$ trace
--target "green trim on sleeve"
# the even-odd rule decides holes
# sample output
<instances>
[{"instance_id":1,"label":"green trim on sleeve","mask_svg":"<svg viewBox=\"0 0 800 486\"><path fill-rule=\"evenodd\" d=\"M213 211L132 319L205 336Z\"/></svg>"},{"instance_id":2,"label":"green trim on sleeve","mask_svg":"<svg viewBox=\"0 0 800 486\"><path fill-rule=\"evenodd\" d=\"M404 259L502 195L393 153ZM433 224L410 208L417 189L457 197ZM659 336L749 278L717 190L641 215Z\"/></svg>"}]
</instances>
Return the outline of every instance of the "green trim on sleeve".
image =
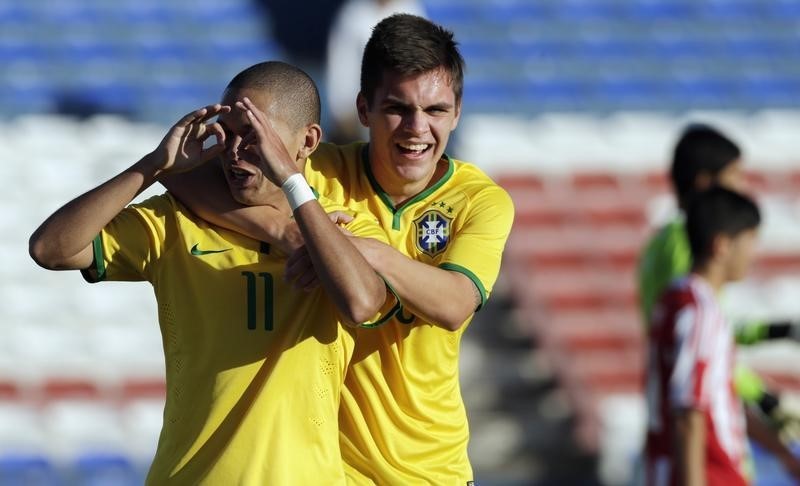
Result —
<instances>
[{"instance_id":1,"label":"green trim on sleeve","mask_svg":"<svg viewBox=\"0 0 800 486\"><path fill-rule=\"evenodd\" d=\"M481 302L475 310L475 312L480 310L486 302L487 298L487 293L485 288L480 280L473 272L466 268L457 264L451 263L444 263L438 266L439 268L450 271L461 273L468 277L474 284L478 290L481 298Z\"/></svg>"},{"instance_id":2,"label":"green trim on sleeve","mask_svg":"<svg viewBox=\"0 0 800 486\"><path fill-rule=\"evenodd\" d=\"M91 267L80 271L85 280L90 283L96 283L105 280L106 276L106 271L101 236L99 233L94 239L92 243L93 249L93 262Z\"/></svg>"},{"instance_id":3,"label":"green trim on sleeve","mask_svg":"<svg viewBox=\"0 0 800 486\"><path fill-rule=\"evenodd\" d=\"M392 318L402 307L400 298L396 291L388 281L388 280L379 273L376 272L384 282L386 287L395 298L396 302L394 306L390 309L388 313L376 321L374 322L369 322L360 324L359 327L368 328L375 328L384 324Z\"/></svg>"}]
</instances>

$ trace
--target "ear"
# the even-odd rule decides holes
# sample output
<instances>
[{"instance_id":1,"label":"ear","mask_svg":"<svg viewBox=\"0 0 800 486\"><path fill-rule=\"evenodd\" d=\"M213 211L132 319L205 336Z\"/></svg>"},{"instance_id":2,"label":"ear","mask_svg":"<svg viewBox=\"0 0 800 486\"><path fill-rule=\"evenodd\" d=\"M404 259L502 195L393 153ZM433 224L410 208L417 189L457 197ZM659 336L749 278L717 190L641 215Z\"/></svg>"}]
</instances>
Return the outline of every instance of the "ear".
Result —
<instances>
[{"instance_id":1,"label":"ear","mask_svg":"<svg viewBox=\"0 0 800 486\"><path fill-rule=\"evenodd\" d=\"M712 245L712 252L711 256L715 259L725 259L731 250L732 242L731 238L723 234L719 234L713 238Z\"/></svg>"},{"instance_id":2,"label":"ear","mask_svg":"<svg viewBox=\"0 0 800 486\"><path fill-rule=\"evenodd\" d=\"M460 119L462 104L461 100L460 100L456 103L455 112L455 116L451 127L451 131L455 130L457 126Z\"/></svg>"},{"instance_id":3,"label":"ear","mask_svg":"<svg viewBox=\"0 0 800 486\"><path fill-rule=\"evenodd\" d=\"M304 160L310 156L317 148L322 138L322 128L317 124L310 124L305 128L305 132L303 136L303 140L297 155L297 160Z\"/></svg>"},{"instance_id":4,"label":"ear","mask_svg":"<svg viewBox=\"0 0 800 486\"><path fill-rule=\"evenodd\" d=\"M358 116L360 122L364 127L368 127L368 114L369 109L367 101L365 96L360 92L358 93L356 101L356 105Z\"/></svg>"},{"instance_id":5,"label":"ear","mask_svg":"<svg viewBox=\"0 0 800 486\"><path fill-rule=\"evenodd\" d=\"M713 184L713 179L710 173L706 171L703 171L698 173L695 177L694 186L695 190L699 192L704 191L710 188Z\"/></svg>"}]
</instances>

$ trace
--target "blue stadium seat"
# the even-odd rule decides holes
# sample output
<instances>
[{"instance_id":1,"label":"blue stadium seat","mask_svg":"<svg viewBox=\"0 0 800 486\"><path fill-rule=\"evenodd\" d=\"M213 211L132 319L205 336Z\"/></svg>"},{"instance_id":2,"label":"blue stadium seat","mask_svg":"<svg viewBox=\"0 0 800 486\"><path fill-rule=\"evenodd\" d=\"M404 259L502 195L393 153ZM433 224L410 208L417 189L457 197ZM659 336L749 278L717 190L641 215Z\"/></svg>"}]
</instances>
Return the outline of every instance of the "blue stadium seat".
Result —
<instances>
[{"instance_id":1,"label":"blue stadium seat","mask_svg":"<svg viewBox=\"0 0 800 486\"><path fill-rule=\"evenodd\" d=\"M690 18L694 12L693 5L687 1L675 1L639 0L635 1L626 2L626 7L621 13L624 18L636 21L651 22L678 21Z\"/></svg>"},{"instance_id":2,"label":"blue stadium seat","mask_svg":"<svg viewBox=\"0 0 800 486\"><path fill-rule=\"evenodd\" d=\"M514 1L512 2L499 2L491 3L487 2L480 12L482 19L503 25L516 24L546 21L552 17L553 13L551 6L547 5L542 2L520 1Z\"/></svg>"},{"instance_id":3,"label":"blue stadium seat","mask_svg":"<svg viewBox=\"0 0 800 486\"><path fill-rule=\"evenodd\" d=\"M798 106L800 103L800 77L795 77L768 75L744 77L741 82L741 90L742 102L747 105L754 106L768 106L777 107Z\"/></svg>"},{"instance_id":4,"label":"blue stadium seat","mask_svg":"<svg viewBox=\"0 0 800 486\"><path fill-rule=\"evenodd\" d=\"M628 60L641 58L644 48L641 41L637 39L629 39L618 37L606 37L600 38L586 37L581 39L577 42L575 50L577 55L589 62L600 62L615 59L621 59Z\"/></svg>"},{"instance_id":5,"label":"blue stadium seat","mask_svg":"<svg viewBox=\"0 0 800 486\"><path fill-rule=\"evenodd\" d=\"M782 20L800 19L800 2L793 0L774 0L769 2L766 8L767 15L773 18L777 21Z\"/></svg>"},{"instance_id":6,"label":"blue stadium seat","mask_svg":"<svg viewBox=\"0 0 800 486\"><path fill-rule=\"evenodd\" d=\"M622 76L602 77L592 84L592 97L595 101L595 106L602 107L613 110L620 109L641 109L655 106L661 108L670 108L662 105L666 88L666 83L663 79L620 75Z\"/></svg>"},{"instance_id":7,"label":"blue stadium seat","mask_svg":"<svg viewBox=\"0 0 800 486\"><path fill-rule=\"evenodd\" d=\"M617 18L621 11L619 4L611 1L583 0L565 0L554 5L554 16L561 19L573 21L587 21L610 20Z\"/></svg>"},{"instance_id":8,"label":"blue stadium seat","mask_svg":"<svg viewBox=\"0 0 800 486\"><path fill-rule=\"evenodd\" d=\"M23 2L3 1L5 2L0 2L0 28L3 28L9 25L29 23L34 20L34 14L28 6Z\"/></svg>"},{"instance_id":9,"label":"blue stadium seat","mask_svg":"<svg viewBox=\"0 0 800 486\"><path fill-rule=\"evenodd\" d=\"M662 37L652 38L642 42L642 48L647 55L662 62L671 62L680 59L696 59L708 61L718 58L725 53L720 43L706 39L677 36L671 36L669 37Z\"/></svg>"},{"instance_id":10,"label":"blue stadium seat","mask_svg":"<svg viewBox=\"0 0 800 486\"><path fill-rule=\"evenodd\" d=\"M18 454L8 454L0 456L0 486L62 486L64 484L60 478L57 470L47 457L41 455L20 453Z\"/></svg>"},{"instance_id":11,"label":"blue stadium seat","mask_svg":"<svg viewBox=\"0 0 800 486\"><path fill-rule=\"evenodd\" d=\"M465 106L474 111L501 111L507 109L512 109L516 105L517 109L520 109L519 101L521 93L521 82L510 79L486 78L481 79L467 78L465 82L464 92Z\"/></svg>"},{"instance_id":12,"label":"blue stadium seat","mask_svg":"<svg viewBox=\"0 0 800 486\"><path fill-rule=\"evenodd\" d=\"M670 82L666 87L667 94L666 99L676 109L715 108L732 108L737 106L738 96L738 86L734 79L722 76L716 77L698 75L694 77L684 77Z\"/></svg>"},{"instance_id":13,"label":"blue stadium seat","mask_svg":"<svg viewBox=\"0 0 800 486\"><path fill-rule=\"evenodd\" d=\"M429 18L444 25L450 26L467 22L472 22L480 18L480 15L483 11L479 4L473 4L466 2L454 2L441 2L429 3L425 5L426 13Z\"/></svg>"},{"instance_id":14,"label":"blue stadium seat","mask_svg":"<svg viewBox=\"0 0 800 486\"><path fill-rule=\"evenodd\" d=\"M137 486L145 483L142 473L130 459L120 454L108 453L88 453L77 458L74 462L72 468L72 475L74 479L74 484L85 486Z\"/></svg>"},{"instance_id":15,"label":"blue stadium seat","mask_svg":"<svg viewBox=\"0 0 800 486\"><path fill-rule=\"evenodd\" d=\"M749 20L750 21L763 17L764 13L764 6L759 2L740 0L711 0L700 4L698 10L698 14L706 17L713 21Z\"/></svg>"},{"instance_id":16,"label":"blue stadium seat","mask_svg":"<svg viewBox=\"0 0 800 486\"><path fill-rule=\"evenodd\" d=\"M525 87L523 100L531 106L539 107L542 111L553 110L579 110L585 108L589 93L589 86L585 80L571 77L549 77L529 80Z\"/></svg>"}]
</instances>

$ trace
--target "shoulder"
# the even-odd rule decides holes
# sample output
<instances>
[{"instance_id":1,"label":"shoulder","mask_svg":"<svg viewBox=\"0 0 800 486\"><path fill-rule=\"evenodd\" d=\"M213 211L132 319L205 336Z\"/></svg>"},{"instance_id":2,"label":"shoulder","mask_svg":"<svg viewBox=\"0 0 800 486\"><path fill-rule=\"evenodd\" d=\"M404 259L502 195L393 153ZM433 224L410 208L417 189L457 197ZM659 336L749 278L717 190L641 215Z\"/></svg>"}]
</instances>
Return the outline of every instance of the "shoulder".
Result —
<instances>
[{"instance_id":1,"label":"shoulder","mask_svg":"<svg viewBox=\"0 0 800 486\"><path fill-rule=\"evenodd\" d=\"M305 171L307 178L317 176L328 178L340 177L345 174L358 171L360 164L359 164L364 143L354 143L346 145L337 145L329 143L321 143L312 155L308 159Z\"/></svg>"},{"instance_id":2,"label":"shoulder","mask_svg":"<svg viewBox=\"0 0 800 486\"><path fill-rule=\"evenodd\" d=\"M451 158L452 164L451 186L459 189L473 206L488 206L500 212L509 213L513 215L514 207L513 201L507 191L499 185L481 169L474 164L457 159Z\"/></svg>"},{"instance_id":3,"label":"shoulder","mask_svg":"<svg viewBox=\"0 0 800 486\"><path fill-rule=\"evenodd\" d=\"M189 212L168 192L149 197L139 202L133 203L128 206L128 209L141 213L152 214L153 216L160 217L171 213L184 212Z\"/></svg>"}]
</instances>

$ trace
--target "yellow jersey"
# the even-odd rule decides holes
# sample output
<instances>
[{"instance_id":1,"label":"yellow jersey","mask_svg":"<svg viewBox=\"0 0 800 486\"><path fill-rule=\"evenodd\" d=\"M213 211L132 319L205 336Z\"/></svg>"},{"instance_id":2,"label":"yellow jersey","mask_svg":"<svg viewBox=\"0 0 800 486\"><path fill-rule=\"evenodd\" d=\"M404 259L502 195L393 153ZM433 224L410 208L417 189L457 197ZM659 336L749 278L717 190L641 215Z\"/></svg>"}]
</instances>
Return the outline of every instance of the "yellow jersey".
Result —
<instances>
[{"instance_id":1,"label":"yellow jersey","mask_svg":"<svg viewBox=\"0 0 800 486\"><path fill-rule=\"evenodd\" d=\"M321 288L309 293L295 290L283 280L286 257L264 243L210 224L195 216L167 193L128 207L112 220L95 240L95 267L83 272L88 280L150 281L156 296L166 364L167 395L162 429L147 484L214 485L309 485L345 483L338 438L338 408L345 371L353 351L353 331L341 325L337 309ZM371 216L357 215L347 228L356 235L386 240L386 236ZM346 209L324 203L325 210Z\"/></svg>"},{"instance_id":2,"label":"yellow jersey","mask_svg":"<svg viewBox=\"0 0 800 486\"><path fill-rule=\"evenodd\" d=\"M466 451L469 437L466 413L459 387L458 366L459 346L466 324L456 331L449 331L411 314L402 308L375 328L358 328L354 354L345 381L340 409L341 448L349 482L355 484L404 485L408 484L465 485L474 478ZM375 216L388 235L390 245L412 259L466 275L480 292L482 305L490 293L499 271L502 252L512 224L514 209L509 195L474 165L447 158L448 170L438 182L397 209L372 175L368 159L368 145L362 143L343 146L321 144L305 167L305 176L321 195L359 212L368 212Z\"/></svg>"}]
</instances>

